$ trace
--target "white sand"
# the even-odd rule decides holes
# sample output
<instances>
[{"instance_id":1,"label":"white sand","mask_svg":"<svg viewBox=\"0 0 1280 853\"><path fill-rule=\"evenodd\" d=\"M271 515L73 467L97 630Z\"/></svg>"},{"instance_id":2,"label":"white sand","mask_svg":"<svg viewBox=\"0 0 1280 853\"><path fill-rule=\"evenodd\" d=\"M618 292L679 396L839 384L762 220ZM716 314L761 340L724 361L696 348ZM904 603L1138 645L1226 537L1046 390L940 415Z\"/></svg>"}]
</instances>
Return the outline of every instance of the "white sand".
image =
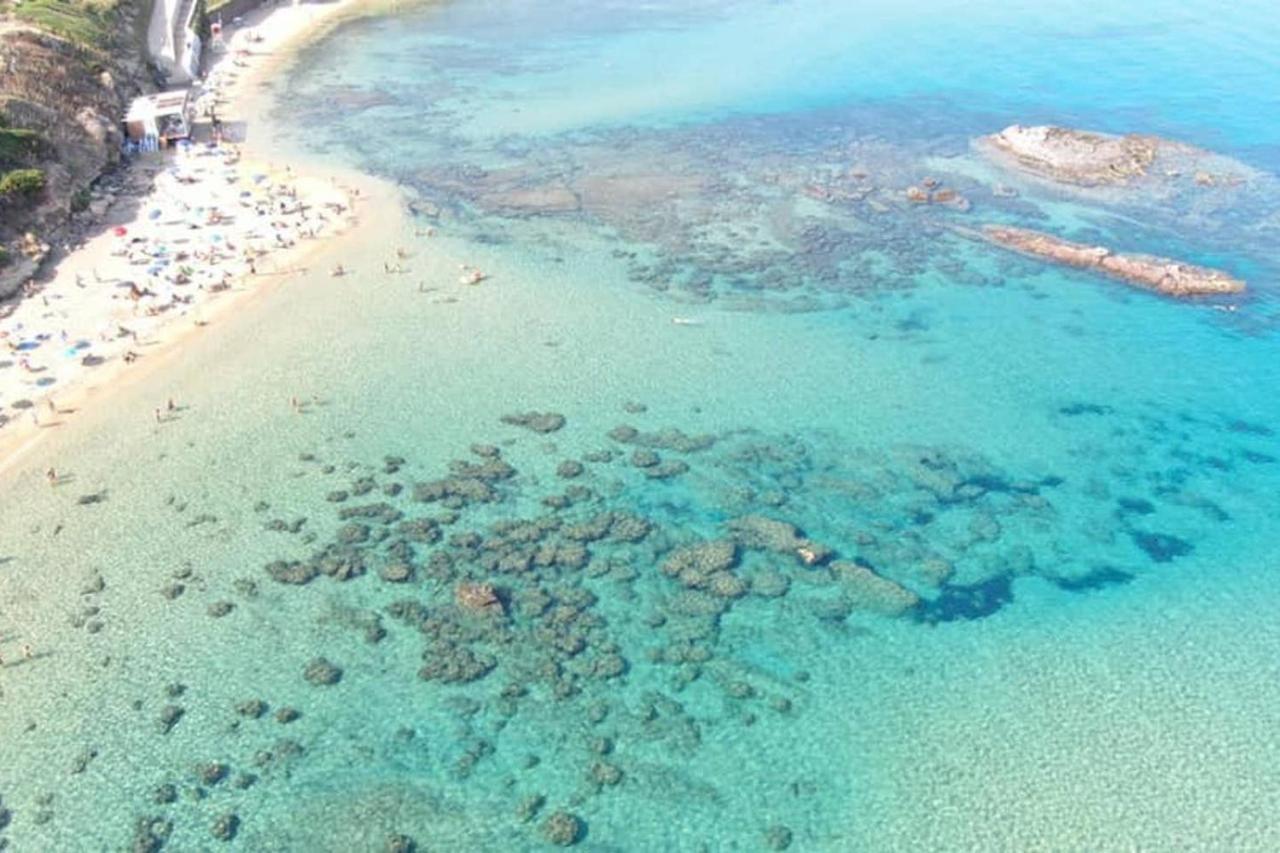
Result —
<instances>
[{"instance_id":1,"label":"white sand","mask_svg":"<svg viewBox=\"0 0 1280 853\"><path fill-rule=\"evenodd\" d=\"M326 4L273 7L254 12L226 36L227 43L199 92L201 111L212 102L228 133L225 144L210 146L211 124L200 115L196 142L184 151L143 154L130 166L125 182L154 186L141 199L119 198L106 215L102 231L68 256L34 295L0 309L0 366L0 412L0 471L8 467L51 430L70 425L86 407L105 404L110 390L145 373L167 352L273 282L301 273L309 249L354 225L352 176L306 174L256 161L252 137L239 139L255 120L252 94L286 52L286 44L338 19L356 0Z\"/></svg>"}]
</instances>

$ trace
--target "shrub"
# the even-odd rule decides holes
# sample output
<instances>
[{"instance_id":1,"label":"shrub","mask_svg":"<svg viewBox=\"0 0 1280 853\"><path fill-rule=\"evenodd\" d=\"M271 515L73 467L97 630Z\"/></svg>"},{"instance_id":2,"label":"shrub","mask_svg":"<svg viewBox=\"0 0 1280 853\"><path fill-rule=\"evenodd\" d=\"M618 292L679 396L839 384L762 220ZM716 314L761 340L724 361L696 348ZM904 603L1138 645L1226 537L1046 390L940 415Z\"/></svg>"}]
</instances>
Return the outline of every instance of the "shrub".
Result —
<instances>
[{"instance_id":1,"label":"shrub","mask_svg":"<svg viewBox=\"0 0 1280 853\"><path fill-rule=\"evenodd\" d=\"M0 125L0 169L15 166L24 165L32 158L39 156L45 149L45 140L40 134L33 130L21 129L13 129Z\"/></svg>"},{"instance_id":2,"label":"shrub","mask_svg":"<svg viewBox=\"0 0 1280 853\"><path fill-rule=\"evenodd\" d=\"M70 200L70 208L73 213L82 212L88 208L92 198L91 192L88 185L77 190L72 196Z\"/></svg>"},{"instance_id":3,"label":"shrub","mask_svg":"<svg viewBox=\"0 0 1280 853\"><path fill-rule=\"evenodd\" d=\"M0 246L0 268L6 267L10 260L10 255L8 250L4 246Z\"/></svg>"},{"instance_id":4,"label":"shrub","mask_svg":"<svg viewBox=\"0 0 1280 853\"><path fill-rule=\"evenodd\" d=\"M44 189L46 181L44 171L37 169L17 169L9 172L0 177L0 197L10 197L21 196L30 197L39 193Z\"/></svg>"}]
</instances>

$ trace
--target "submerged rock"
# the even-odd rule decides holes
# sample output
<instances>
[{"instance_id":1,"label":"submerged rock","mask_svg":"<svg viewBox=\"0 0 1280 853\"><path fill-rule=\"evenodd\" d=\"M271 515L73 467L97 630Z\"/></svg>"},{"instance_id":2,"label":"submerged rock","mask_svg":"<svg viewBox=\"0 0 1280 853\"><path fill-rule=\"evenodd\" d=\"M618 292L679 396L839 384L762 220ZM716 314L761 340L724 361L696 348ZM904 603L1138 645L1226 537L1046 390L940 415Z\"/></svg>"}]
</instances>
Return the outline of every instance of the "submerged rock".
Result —
<instances>
[{"instance_id":1,"label":"submerged rock","mask_svg":"<svg viewBox=\"0 0 1280 853\"><path fill-rule=\"evenodd\" d=\"M310 683L317 686L337 684L342 679L342 669L323 657L317 657L308 663L304 671L304 678Z\"/></svg>"},{"instance_id":2,"label":"submerged rock","mask_svg":"<svg viewBox=\"0 0 1280 853\"><path fill-rule=\"evenodd\" d=\"M211 603L208 607L207 611L210 616L214 618L221 618L231 613L235 606L233 602L223 600Z\"/></svg>"},{"instance_id":3,"label":"submerged rock","mask_svg":"<svg viewBox=\"0 0 1280 853\"><path fill-rule=\"evenodd\" d=\"M815 565L828 559L831 554L830 549L803 536L797 527L787 522L757 515L750 515L731 520L725 524L734 538L742 547L792 555L806 565Z\"/></svg>"},{"instance_id":4,"label":"submerged rock","mask_svg":"<svg viewBox=\"0 0 1280 853\"><path fill-rule=\"evenodd\" d=\"M545 796L538 794L532 794L523 798L517 806L516 811L516 818L521 822L526 823L533 819L545 804L546 800Z\"/></svg>"},{"instance_id":5,"label":"submerged rock","mask_svg":"<svg viewBox=\"0 0 1280 853\"><path fill-rule=\"evenodd\" d=\"M584 827L581 819L570 813L563 811L555 811L543 823L541 829L542 836L547 842L559 846L570 846L576 844L580 839L583 833Z\"/></svg>"},{"instance_id":6,"label":"submerged rock","mask_svg":"<svg viewBox=\"0 0 1280 853\"><path fill-rule=\"evenodd\" d=\"M379 577L384 581L396 583L403 583L412 579L414 570L411 564L404 562L392 562L382 567L379 571Z\"/></svg>"},{"instance_id":7,"label":"submerged rock","mask_svg":"<svg viewBox=\"0 0 1280 853\"><path fill-rule=\"evenodd\" d=\"M173 826L171 821L162 817L149 817L139 817L135 823L135 827L131 849L135 853L154 853L161 850L172 833Z\"/></svg>"},{"instance_id":8,"label":"submerged rock","mask_svg":"<svg viewBox=\"0 0 1280 853\"><path fill-rule=\"evenodd\" d=\"M463 582L455 586L455 601L463 609L472 613L487 615L502 615L504 611L503 605L494 587L487 583Z\"/></svg>"},{"instance_id":9,"label":"submerged rock","mask_svg":"<svg viewBox=\"0 0 1280 853\"><path fill-rule=\"evenodd\" d=\"M215 839L225 841L229 841L233 839L237 833L239 826L239 817L234 813L225 813L217 818L211 828L211 833Z\"/></svg>"},{"instance_id":10,"label":"submerged rock","mask_svg":"<svg viewBox=\"0 0 1280 853\"><path fill-rule=\"evenodd\" d=\"M239 715L254 719L262 717L268 711L268 706L266 702L261 699L256 698L240 702L236 706L236 711Z\"/></svg>"},{"instance_id":11,"label":"submerged rock","mask_svg":"<svg viewBox=\"0 0 1280 853\"><path fill-rule=\"evenodd\" d=\"M209 786L215 785L223 781L227 776L230 771L227 765L217 762L212 762L200 765L196 769L196 774L202 783Z\"/></svg>"},{"instance_id":12,"label":"submerged rock","mask_svg":"<svg viewBox=\"0 0 1280 853\"><path fill-rule=\"evenodd\" d=\"M316 577L319 572L314 564L295 561L288 561L278 560L267 565L266 570L272 579L280 583L299 585L306 584Z\"/></svg>"},{"instance_id":13,"label":"submerged rock","mask_svg":"<svg viewBox=\"0 0 1280 853\"><path fill-rule=\"evenodd\" d=\"M291 707L286 706L278 709L274 716L275 720L279 723L283 724L287 724L295 721L301 717L301 712Z\"/></svg>"},{"instance_id":14,"label":"submerged rock","mask_svg":"<svg viewBox=\"0 0 1280 853\"><path fill-rule=\"evenodd\" d=\"M158 727L161 734L168 734L181 718L184 714L184 710L181 706L173 705L168 705L161 709L159 720Z\"/></svg>"},{"instance_id":15,"label":"submerged rock","mask_svg":"<svg viewBox=\"0 0 1280 853\"><path fill-rule=\"evenodd\" d=\"M769 827L765 833L765 844L768 849L776 851L786 850L791 846L793 838L793 833L786 825L776 824Z\"/></svg>"},{"instance_id":16,"label":"submerged rock","mask_svg":"<svg viewBox=\"0 0 1280 853\"><path fill-rule=\"evenodd\" d=\"M397 833L387 837L385 847L386 853L415 853L417 848L414 840L409 836Z\"/></svg>"},{"instance_id":17,"label":"submerged rock","mask_svg":"<svg viewBox=\"0 0 1280 853\"><path fill-rule=\"evenodd\" d=\"M839 580L844 588L848 602L856 607L892 615L898 615L914 607L919 601L918 596L896 582L877 574L867 566L847 561L835 561L831 565L832 574Z\"/></svg>"},{"instance_id":18,"label":"submerged rock","mask_svg":"<svg viewBox=\"0 0 1280 853\"><path fill-rule=\"evenodd\" d=\"M673 551L661 565L661 569L664 574L675 577L685 586L693 588L704 588L709 582L710 578L718 573L728 571L736 565L738 557L736 544L729 540L720 539L680 547Z\"/></svg>"},{"instance_id":19,"label":"submerged rock","mask_svg":"<svg viewBox=\"0 0 1280 853\"><path fill-rule=\"evenodd\" d=\"M478 653L466 646L443 642L437 642L423 652L424 666L419 669L419 678L428 681L436 680L446 683L467 683L484 677L496 667L497 662L495 658L486 654Z\"/></svg>"},{"instance_id":20,"label":"submerged rock","mask_svg":"<svg viewBox=\"0 0 1280 853\"><path fill-rule=\"evenodd\" d=\"M509 414L502 416L501 421L506 424L524 427L538 433L546 434L560 430L565 424L565 417L559 413L530 411L532 412Z\"/></svg>"},{"instance_id":21,"label":"submerged rock","mask_svg":"<svg viewBox=\"0 0 1280 853\"><path fill-rule=\"evenodd\" d=\"M579 477L584 473L585 469L584 465L576 460L565 460L558 464L556 471L557 476L561 478L568 479Z\"/></svg>"}]
</instances>

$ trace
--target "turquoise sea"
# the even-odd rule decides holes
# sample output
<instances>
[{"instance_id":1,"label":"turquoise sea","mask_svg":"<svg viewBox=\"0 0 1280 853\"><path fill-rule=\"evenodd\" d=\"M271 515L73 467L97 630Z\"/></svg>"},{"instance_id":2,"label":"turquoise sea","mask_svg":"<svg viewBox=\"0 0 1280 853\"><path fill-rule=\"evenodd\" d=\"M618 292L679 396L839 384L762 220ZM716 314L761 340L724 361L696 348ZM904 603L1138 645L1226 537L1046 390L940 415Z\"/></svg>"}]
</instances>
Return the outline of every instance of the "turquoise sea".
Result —
<instances>
[{"instance_id":1,"label":"turquoise sea","mask_svg":"<svg viewBox=\"0 0 1280 853\"><path fill-rule=\"evenodd\" d=\"M565 841L587 850L1274 850L1280 847L1280 301L1280 19L1271 3L726 0L449 0L354 18L307 48L270 91L278 153L361 170L401 185L410 214L388 217L384 243L362 247L342 280L318 275L276 289L72 437L25 460L0 507L0 850L540 850ZM992 164L973 142L1014 123L1160 135L1237 160L1242 182L1169 197L1071 191ZM1244 297L1178 302L966 240L954 229L996 221L1219 267L1249 281ZM929 179L968 198L970 209L907 203L904 191ZM185 408L173 424L150 424L152 400L174 395ZM41 478L53 452L75 480L55 492Z\"/></svg>"}]
</instances>

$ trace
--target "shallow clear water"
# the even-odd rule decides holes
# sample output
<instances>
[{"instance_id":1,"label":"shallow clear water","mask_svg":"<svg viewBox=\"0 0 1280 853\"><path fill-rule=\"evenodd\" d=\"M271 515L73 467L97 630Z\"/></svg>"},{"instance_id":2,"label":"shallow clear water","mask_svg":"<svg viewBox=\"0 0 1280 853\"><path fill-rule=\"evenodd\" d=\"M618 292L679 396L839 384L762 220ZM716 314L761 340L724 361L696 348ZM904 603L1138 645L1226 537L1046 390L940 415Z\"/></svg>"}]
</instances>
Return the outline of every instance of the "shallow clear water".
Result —
<instances>
[{"instance_id":1,"label":"shallow clear water","mask_svg":"<svg viewBox=\"0 0 1280 853\"><path fill-rule=\"evenodd\" d=\"M1275 849L1280 791L1280 630L1274 618L1278 441L1274 172L1280 171L1280 27L1268 5L1058 3L1053 9L935 1L840 8L821 3L446 3L350 23L304 53L280 90L279 127L306 126L308 153L389 177L406 187L415 216L353 259L357 276L284 286L249 317L197 342L152 390L128 389L93 434L58 449L75 488L50 495L34 459L0 516L4 653L31 636L45 654L3 670L1 792L16 849L119 849L132 843L140 817L171 820L170 849L213 849L212 822L235 812L239 849L385 850L389 834L410 834L422 849L540 849L554 811L576 814L585 849L1048 849ZM1075 195L998 170L970 148L973 139L1018 121L1161 134L1235 158L1260 172L1243 187L1197 205ZM1182 304L997 252L951 230L996 220L1222 266L1250 280L1244 299ZM905 204L901 192L929 175L972 200L967 212ZM471 614L455 604L462 583L494 584L501 611ZM191 413L158 431L145 421L154 393L177 394ZM543 434L499 419L527 411L562 413L565 426ZM320 655L343 668L338 684L313 686L303 672ZM410 247L409 276L376 273L398 245ZM490 274L478 288L457 284L462 261ZM275 572L326 572L299 586L274 581ZM226 781L201 781L198 764L228 764ZM318 400L299 417L284 403L293 393ZM270 706L261 720L235 710L254 697ZM185 711L165 734L158 721L166 704Z\"/></svg>"}]
</instances>

